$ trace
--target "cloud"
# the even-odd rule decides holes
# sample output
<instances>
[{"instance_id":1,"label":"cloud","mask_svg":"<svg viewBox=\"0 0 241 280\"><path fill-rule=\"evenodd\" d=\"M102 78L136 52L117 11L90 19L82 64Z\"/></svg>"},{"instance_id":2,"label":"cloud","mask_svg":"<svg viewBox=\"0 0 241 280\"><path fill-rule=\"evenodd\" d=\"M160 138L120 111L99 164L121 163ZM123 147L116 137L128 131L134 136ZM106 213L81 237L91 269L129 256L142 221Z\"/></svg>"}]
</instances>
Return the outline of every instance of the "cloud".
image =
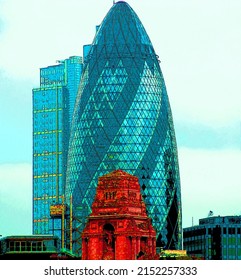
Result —
<instances>
[{"instance_id":1,"label":"cloud","mask_svg":"<svg viewBox=\"0 0 241 280\"><path fill-rule=\"evenodd\" d=\"M206 123L213 127L220 125L228 125L234 121L240 120L240 114L241 100L240 96L241 88L239 73L241 73L241 52L241 34L239 30L241 1L221 1L213 0L211 4L208 0L196 1L192 3L188 0L183 0L181 4L172 2L155 1L150 5L149 1L131 1L127 2L132 6L139 16L147 30L156 51L162 61L161 65L164 75L175 119L197 123ZM82 1L76 0L44 0L40 1L24 0L9 0L0 3L4 27L0 41L0 67L9 75L16 77L38 79L39 75L39 68L54 64L56 60L66 58L72 55L82 55L82 46L93 41L95 25L100 23L112 4L112 1L104 1L100 4L97 0Z\"/></svg>"},{"instance_id":2,"label":"cloud","mask_svg":"<svg viewBox=\"0 0 241 280\"><path fill-rule=\"evenodd\" d=\"M202 150L181 148L179 151L179 158L182 194L183 220L183 227L191 226L193 216L195 224L198 224L198 219L206 217L211 209L214 213L214 215L241 215L241 209L240 205L241 197L241 174L240 170L241 162L241 150L222 150L218 151L214 150Z\"/></svg>"},{"instance_id":3,"label":"cloud","mask_svg":"<svg viewBox=\"0 0 241 280\"><path fill-rule=\"evenodd\" d=\"M166 83L175 119L196 123L196 124L205 123L213 127L220 125L228 125L234 121L241 120L240 115L241 100L240 96L241 88L240 78L241 68L241 34L239 30L241 1L229 1L225 0L221 2L216 0L212 1L197 1L193 2L184 0L179 3L171 1L165 4L158 1L151 4L156 5L151 14L152 19L149 18L149 14L143 12L143 18L147 24L149 34L152 40L157 53L160 57L161 65Z\"/></svg>"},{"instance_id":4,"label":"cloud","mask_svg":"<svg viewBox=\"0 0 241 280\"><path fill-rule=\"evenodd\" d=\"M85 1L81 4L79 0L71 0L67 1L59 0L43 0L39 1L25 0L20 1L16 0L7 0L2 6L2 12L5 24L5 27L0 47L0 68L3 68L10 75L18 77L38 77L39 68L55 63L56 60L66 58L73 55L82 55L82 47L84 44L91 43L95 32L95 24L100 24L101 17L93 8L96 2L93 0ZM102 3L100 8L103 12L108 10L107 3Z\"/></svg>"},{"instance_id":5,"label":"cloud","mask_svg":"<svg viewBox=\"0 0 241 280\"><path fill-rule=\"evenodd\" d=\"M188 121L184 122L179 120L175 124L175 128L178 146L181 147L186 147L196 149L212 149L214 150L232 148L241 148L241 122L233 122L228 125L221 126L221 124L216 126L211 126L207 123L203 124L199 124Z\"/></svg>"},{"instance_id":6,"label":"cloud","mask_svg":"<svg viewBox=\"0 0 241 280\"><path fill-rule=\"evenodd\" d=\"M195 224L198 224L198 220L207 216L210 210L214 211L214 215L241 215L241 209L240 205L241 197L241 175L240 171L241 161L241 150L208 150L180 148L179 153L180 174L181 178L183 216L183 227L191 226L193 216ZM4 235L31 234L32 218L32 175L31 164L2 164L0 167L0 213L1 219L0 230L0 234Z\"/></svg>"},{"instance_id":7,"label":"cloud","mask_svg":"<svg viewBox=\"0 0 241 280\"><path fill-rule=\"evenodd\" d=\"M0 70L0 118L1 122L0 139L0 163L10 163L31 161L32 137L32 82L23 80L19 81L6 77Z\"/></svg>"},{"instance_id":8,"label":"cloud","mask_svg":"<svg viewBox=\"0 0 241 280\"><path fill-rule=\"evenodd\" d=\"M30 164L21 163L23 164L0 164L0 215L1 219L0 226L0 235L6 236L7 235L31 234L32 230L32 168Z\"/></svg>"}]
</instances>

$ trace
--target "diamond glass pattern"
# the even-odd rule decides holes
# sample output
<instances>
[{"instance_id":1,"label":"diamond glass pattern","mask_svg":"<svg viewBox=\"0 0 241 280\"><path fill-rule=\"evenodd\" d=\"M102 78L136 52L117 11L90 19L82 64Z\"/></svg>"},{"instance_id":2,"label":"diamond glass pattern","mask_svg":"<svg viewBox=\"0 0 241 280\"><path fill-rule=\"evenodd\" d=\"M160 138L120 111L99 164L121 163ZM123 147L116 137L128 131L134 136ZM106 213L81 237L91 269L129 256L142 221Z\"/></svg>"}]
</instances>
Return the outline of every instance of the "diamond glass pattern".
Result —
<instances>
[{"instance_id":1,"label":"diamond glass pattern","mask_svg":"<svg viewBox=\"0 0 241 280\"><path fill-rule=\"evenodd\" d=\"M68 162L66 190L66 198L68 202L73 197L73 212L78 218L72 225L81 232L85 225L87 216L90 214L98 179L101 176L114 170L121 169L138 177L149 215L157 232L157 246L175 249L180 249L182 245L181 230L181 201L179 171L176 142L171 111L164 81L156 54L149 38L142 24L136 14L127 3L120 1L112 7L99 28L86 61L73 116ZM74 239L78 241L77 229L74 234Z\"/></svg>"}]
</instances>

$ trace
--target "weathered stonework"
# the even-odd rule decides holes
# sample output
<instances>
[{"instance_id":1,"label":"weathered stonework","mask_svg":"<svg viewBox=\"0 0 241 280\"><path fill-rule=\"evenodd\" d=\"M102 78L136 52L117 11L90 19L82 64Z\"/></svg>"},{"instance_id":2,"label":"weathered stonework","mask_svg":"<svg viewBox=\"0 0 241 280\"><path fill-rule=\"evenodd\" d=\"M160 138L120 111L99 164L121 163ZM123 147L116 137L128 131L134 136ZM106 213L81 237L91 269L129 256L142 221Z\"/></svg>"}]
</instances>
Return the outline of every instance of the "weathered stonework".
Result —
<instances>
[{"instance_id":1,"label":"weathered stonework","mask_svg":"<svg viewBox=\"0 0 241 280\"><path fill-rule=\"evenodd\" d=\"M150 219L147 215L146 208L141 195L138 178L120 170L117 170L99 178L96 195L92 207L92 212L88 219L88 222L82 234L82 260L121 260L152 259L156 258L156 234Z\"/></svg>"}]
</instances>

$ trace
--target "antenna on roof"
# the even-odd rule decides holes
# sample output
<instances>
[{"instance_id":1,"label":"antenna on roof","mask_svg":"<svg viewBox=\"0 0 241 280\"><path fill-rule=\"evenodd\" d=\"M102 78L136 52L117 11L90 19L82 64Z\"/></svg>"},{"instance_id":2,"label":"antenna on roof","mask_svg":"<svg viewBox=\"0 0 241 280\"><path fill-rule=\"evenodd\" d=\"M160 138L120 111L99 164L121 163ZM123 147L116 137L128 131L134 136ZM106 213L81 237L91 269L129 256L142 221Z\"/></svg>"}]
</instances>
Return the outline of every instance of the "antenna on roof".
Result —
<instances>
[{"instance_id":1,"label":"antenna on roof","mask_svg":"<svg viewBox=\"0 0 241 280\"><path fill-rule=\"evenodd\" d=\"M214 215L213 211L210 210L208 216L208 217L212 217Z\"/></svg>"},{"instance_id":2,"label":"antenna on roof","mask_svg":"<svg viewBox=\"0 0 241 280\"><path fill-rule=\"evenodd\" d=\"M113 0L113 5L117 4L116 3L116 2L117 1Z\"/></svg>"}]
</instances>

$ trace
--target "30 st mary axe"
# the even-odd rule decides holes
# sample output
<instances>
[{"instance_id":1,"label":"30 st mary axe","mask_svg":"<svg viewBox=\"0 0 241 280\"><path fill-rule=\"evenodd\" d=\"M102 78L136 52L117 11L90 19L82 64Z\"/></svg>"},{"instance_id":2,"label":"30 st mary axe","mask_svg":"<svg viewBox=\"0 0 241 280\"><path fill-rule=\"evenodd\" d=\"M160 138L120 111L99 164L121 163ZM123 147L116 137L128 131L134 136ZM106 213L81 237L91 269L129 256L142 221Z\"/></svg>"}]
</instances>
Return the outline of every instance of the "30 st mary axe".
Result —
<instances>
[{"instance_id":1,"label":"30 st mary axe","mask_svg":"<svg viewBox=\"0 0 241 280\"><path fill-rule=\"evenodd\" d=\"M180 249L182 245L181 220L181 193L177 149L172 115L165 84L157 56L150 40L139 18L130 6L125 1L118 1L110 10L100 26L89 51L83 72L73 116L68 156L66 184L66 201L73 206L73 230L73 249L77 250L81 234L86 222L86 218L91 211L91 206L95 195L98 178L102 175L117 169L125 171L138 177L148 213L157 232L157 246L172 249Z\"/></svg>"}]
</instances>

